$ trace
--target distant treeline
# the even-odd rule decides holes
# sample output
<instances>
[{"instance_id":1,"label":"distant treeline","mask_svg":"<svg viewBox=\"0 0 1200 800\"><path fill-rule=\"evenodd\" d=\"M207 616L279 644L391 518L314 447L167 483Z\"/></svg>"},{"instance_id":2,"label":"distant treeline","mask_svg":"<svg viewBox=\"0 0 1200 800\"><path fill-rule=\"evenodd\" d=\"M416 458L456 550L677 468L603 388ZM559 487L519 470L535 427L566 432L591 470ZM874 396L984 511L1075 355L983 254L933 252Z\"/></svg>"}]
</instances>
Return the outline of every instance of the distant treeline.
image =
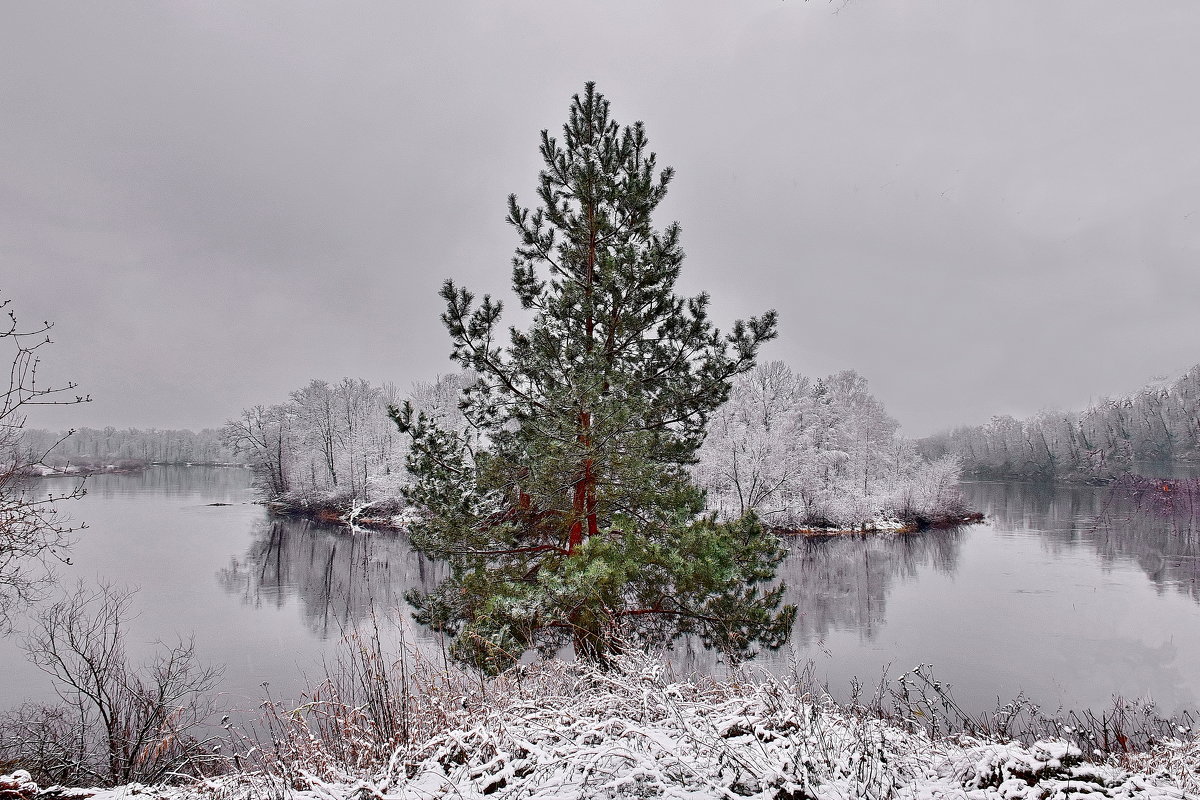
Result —
<instances>
[{"instance_id":1,"label":"distant treeline","mask_svg":"<svg viewBox=\"0 0 1200 800\"><path fill-rule=\"evenodd\" d=\"M225 464L237 462L232 449L227 445L219 429L185 430L94 428L78 428L72 433L30 429L23 431L21 447L28 455L28 462L58 469L73 465L82 469L97 469L112 466L134 467L157 463L184 464Z\"/></svg>"},{"instance_id":2,"label":"distant treeline","mask_svg":"<svg viewBox=\"0 0 1200 800\"><path fill-rule=\"evenodd\" d=\"M1010 416L996 416L988 424L936 434L921 441L922 452L931 459L949 454L958 456L967 475L983 478L1012 478L1106 483L1132 471L1139 462L1160 462L1200 459L1200 364L1172 383L1151 385L1128 397L1102 401L1080 413L1046 412L1021 421Z\"/></svg>"}]
</instances>

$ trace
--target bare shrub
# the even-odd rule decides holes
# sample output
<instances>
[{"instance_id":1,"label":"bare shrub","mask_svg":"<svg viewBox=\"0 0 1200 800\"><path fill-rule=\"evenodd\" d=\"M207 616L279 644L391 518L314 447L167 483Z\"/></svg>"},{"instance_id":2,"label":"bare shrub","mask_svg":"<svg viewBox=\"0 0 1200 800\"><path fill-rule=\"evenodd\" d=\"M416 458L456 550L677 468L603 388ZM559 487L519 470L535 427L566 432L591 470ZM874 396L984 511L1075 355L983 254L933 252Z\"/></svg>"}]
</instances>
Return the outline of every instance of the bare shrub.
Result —
<instances>
[{"instance_id":1,"label":"bare shrub","mask_svg":"<svg viewBox=\"0 0 1200 800\"><path fill-rule=\"evenodd\" d=\"M53 706L28 705L9 715L3 722L4 757L17 761L43 780L58 783L122 785L133 781L156 784L179 776L202 774L217 766L219 759L214 750L215 739L204 739L204 726L216 708L209 694L220 676L220 670L199 663L192 640L181 640L170 646L162 644L154 659L141 667L130 664L124 645L132 591L103 584L93 590L81 583L70 595L39 610L35 629L24 643L30 660L51 676L61 704Z\"/></svg>"},{"instance_id":2,"label":"bare shrub","mask_svg":"<svg viewBox=\"0 0 1200 800\"><path fill-rule=\"evenodd\" d=\"M22 435L26 420L26 411L33 406L85 403L91 398L73 394L76 385L46 386L38 381L41 348L51 343L48 333L52 326L48 321L28 327L20 326L6 298L0 304L8 319L0 324L0 347L8 347L11 363L8 386L0 385L0 625L7 629L11 610L15 605L35 598L53 579L52 567L55 560L66 560L65 552L76 529L59 513L58 503L83 496L82 483L57 495L38 491L29 477L35 468L46 460L62 438L44 447L32 448Z\"/></svg>"},{"instance_id":3,"label":"bare shrub","mask_svg":"<svg viewBox=\"0 0 1200 800\"><path fill-rule=\"evenodd\" d=\"M490 688L505 682L501 678L482 683L478 675L445 663L437 665L401 636L393 649L382 645L377 625L369 633L353 632L344 637L337 655L324 665L323 681L294 701L266 696L257 719L243 728L230 727L235 767L262 775L281 792L306 786L309 778L333 781L348 780L405 762L404 754L461 722L468 709L479 709Z\"/></svg>"},{"instance_id":4,"label":"bare shrub","mask_svg":"<svg viewBox=\"0 0 1200 800\"><path fill-rule=\"evenodd\" d=\"M32 774L33 780L43 785L70 784L80 776L78 768L82 754L78 749L84 739L77 719L73 718L66 706L38 703L26 703L0 717L0 766L6 772L17 766L25 766Z\"/></svg>"}]
</instances>

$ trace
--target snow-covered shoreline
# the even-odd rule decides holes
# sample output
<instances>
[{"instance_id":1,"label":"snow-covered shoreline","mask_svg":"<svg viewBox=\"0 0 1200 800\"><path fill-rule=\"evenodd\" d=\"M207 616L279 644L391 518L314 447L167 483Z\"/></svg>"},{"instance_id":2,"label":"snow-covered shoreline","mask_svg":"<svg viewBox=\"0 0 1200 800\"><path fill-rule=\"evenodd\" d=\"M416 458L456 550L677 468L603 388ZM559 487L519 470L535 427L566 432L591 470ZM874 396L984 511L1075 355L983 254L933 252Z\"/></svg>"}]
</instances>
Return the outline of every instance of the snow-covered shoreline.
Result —
<instances>
[{"instance_id":1,"label":"snow-covered shoreline","mask_svg":"<svg viewBox=\"0 0 1200 800\"><path fill-rule=\"evenodd\" d=\"M406 531L410 518L405 512L405 502L398 498L387 498L382 500L348 504L331 498L327 501L293 502L274 500L264 502L269 512L276 515L290 517L301 517L325 524L345 527L394 532Z\"/></svg>"},{"instance_id":2,"label":"snow-covered shoreline","mask_svg":"<svg viewBox=\"0 0 1200 800\"><path fill-rule=\"evenodd\" d=\"M773 532L784 538L795 536L810 538L816 538L877 533L904 534L911 534L933 529L944 529L982 523L986 517L980 512L968 512L941 515L933 517L902 518L896 515L881 514L856 526L848 527L830 526L824 527L772 528Z\"/></svg>"},{"instance_id":3,"label":"snow-covered shoreline","mask_svg":"<svg viewBox=\"0 0 1200 800\"><path fill-rule=\"evenodd\" d=\"M335 726L314 701L297 710L281 709L269 744L260 742L254 768L175 787L131 786L98 790L39 789L23 774L0 779L0 797L68 797L113 800L134 795L225 800L288 796L308 800L470 798L755 798L759 800L878 797L916 798L1200 798L1200 739L1162 740L1146 752L1115 755L1085 754L1075 743L1058 738L1025 743L963 735L934 737L902 720L881 718L865 707L840 705L791 679L744 674L723 680L673 677L662 661L640 655L607 671L555 662L519 667L485 683L442 674L422 697L406 697L403 735L374 728L364 707L343 708Z\"/></svg>"},{"instance_id":4,"label":"snow-covered shoreline","mask_svg":"<svg viewBox=\"0 0 1200 800\"><path fill-rule=\"evenodd\" d=\"M271 513L283 516L303 517L326 524L382 531L403 532L412 520L406 510L394 511L405 503L401 498L390 498L380 501L356 504L349 508L333 501L328 502L292 503L277 500L264 503ZM932 517L904 515L882 512L851 526L826 526L770 527L771 531L782 538L799 537L813 538L880 533L885 534L911 534L933 529L950 528L981 523L985 519L981 512L969 511L942 514Z\"/></svg>"},{"instance_id":5,"label":"snow-covered shoreline","mask_svg":"<svg viewBox=\"0 0 1200 800\"><path fill-rule=\"evenodd\" d=\"M23 476L33 478L60 478L67 477L78 478L109 474L123 475L138 474L155 467L193 467L246 469L247 465L238 463L216 462L140 462L138 463L102 464L96 465L67 464L62 466L41 464L35 464L25 467L22 472Z\"/></svg>"}]
</instances>

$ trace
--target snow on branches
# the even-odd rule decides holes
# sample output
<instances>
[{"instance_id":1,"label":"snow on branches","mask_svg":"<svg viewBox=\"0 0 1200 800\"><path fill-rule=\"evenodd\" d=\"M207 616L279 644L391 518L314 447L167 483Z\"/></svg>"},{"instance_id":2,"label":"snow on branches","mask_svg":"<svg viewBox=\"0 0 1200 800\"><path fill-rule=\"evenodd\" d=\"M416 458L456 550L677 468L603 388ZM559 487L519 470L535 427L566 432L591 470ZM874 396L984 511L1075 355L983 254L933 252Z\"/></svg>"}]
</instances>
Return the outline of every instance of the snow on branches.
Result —
<instances>
[{"instance_id":1,"label":"snow on branches","mask_svg":"<svg viewBox=\"0 0 1200 800\"><path fill-rule=\"evenodd\" d=\"M964 512L957 489L958 467L953 457L928 463L918 452L912 442L897 436L898 424L869 392L866 380L854 371L845 371L814 381L797 374L779 360L761 365L736 380L729 400L713 417L693 475L707 491L709 506L724 517L736 517L753 509L769 524L783 528L890 528L932 521Z\"/></svg>"}]
</instances>

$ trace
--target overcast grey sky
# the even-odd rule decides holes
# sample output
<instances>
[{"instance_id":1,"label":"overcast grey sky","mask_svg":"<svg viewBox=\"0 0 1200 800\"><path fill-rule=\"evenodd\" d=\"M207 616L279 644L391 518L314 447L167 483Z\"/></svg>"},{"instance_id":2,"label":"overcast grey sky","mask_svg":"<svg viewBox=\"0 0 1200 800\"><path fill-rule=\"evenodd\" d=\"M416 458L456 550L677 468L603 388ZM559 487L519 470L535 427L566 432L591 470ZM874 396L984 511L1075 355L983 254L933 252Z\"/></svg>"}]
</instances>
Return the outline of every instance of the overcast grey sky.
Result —
<instances>
[{"instance_id":1,"label":"overcast grey sky","mask_svg":"<svg viewBox=\"0 0 1200 800\"><path fill-rule=\"evenodd\" d=\"M1052 407L1075 408L1200 362L1200 103L1200 5L1190 2L803 3L795 1L506 3L9 3L0 10L0 287L24 318L57 321L45 377L76 380L96 402L34 416L31 425L213 427L252 403L278 401L311 378L361 377L403 385L452 370L435 291L446 276L507 299L513 236L503 221L508 192L533 203L539 130L562 126L571 95L595 79L622 123L643 120L660 161L678 170L658 223L681 222L687 256L681 290L710 290L719 323L777 307L782 333L762 354L810 375L857 368L909 435Z\"/></svg>"}]
</instances>

